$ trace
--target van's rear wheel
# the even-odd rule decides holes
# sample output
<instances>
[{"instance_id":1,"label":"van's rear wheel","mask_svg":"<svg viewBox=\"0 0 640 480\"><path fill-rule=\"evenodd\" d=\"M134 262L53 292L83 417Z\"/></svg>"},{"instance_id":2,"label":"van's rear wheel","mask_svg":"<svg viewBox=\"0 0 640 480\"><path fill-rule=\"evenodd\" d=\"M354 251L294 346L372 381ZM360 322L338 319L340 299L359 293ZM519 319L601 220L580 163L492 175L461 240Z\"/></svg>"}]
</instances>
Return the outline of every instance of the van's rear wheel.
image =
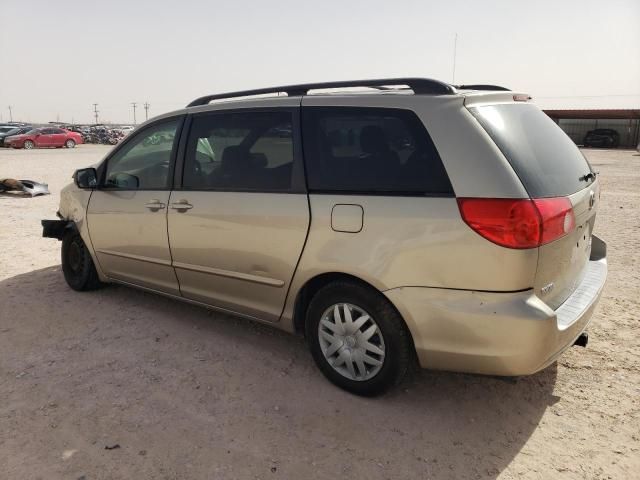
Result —
<instances>
[{"instance_id":1,"label":"van's rear wheel","mask_svg":"<svg viewBox=\"0 0 640 480\"><path fill-rule=\"evenodd\" d=\"M333 383L346 390L359 395L374 395L382 393L402 380L408 370L412 350L411 339L403 320L388 300L379 293L363 285L353 282L340 281L329 284L318 291L311 301L306 316L306 334L310 349L316 363L324 375Z\"/></svg>"},{"instance_id":2,"label":"van's rear wheel","mask_svg":"<svg viewBox=\"0 0 640 480\"><path fill-rule=\"evenodd\" d=\"M79 233L75 232L69 232L63 237L61 255L63 274L68 285L73 289L77 291L85 291L97 289L103 285L98 276L90 254Z\"/></svg>"}]
</instances>

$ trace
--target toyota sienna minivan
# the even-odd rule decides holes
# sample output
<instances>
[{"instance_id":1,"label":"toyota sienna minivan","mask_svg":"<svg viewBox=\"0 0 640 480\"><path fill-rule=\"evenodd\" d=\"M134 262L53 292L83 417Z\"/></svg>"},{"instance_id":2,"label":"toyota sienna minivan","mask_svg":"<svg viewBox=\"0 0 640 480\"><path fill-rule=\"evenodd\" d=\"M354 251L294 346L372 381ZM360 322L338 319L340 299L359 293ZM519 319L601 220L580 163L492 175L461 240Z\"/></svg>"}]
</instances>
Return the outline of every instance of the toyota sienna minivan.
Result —
<instances>
[{"instance_id":1,"label":"toyota sienna minivan","mask_svg":"<svg viewBox=\"0 0 640 480\"><path fill-rule=\"evenodd\" d=\"M600 197L598 177L572 141L525 94L490 85L455 86L434 80L408 78L284 86L201 97L181 110L162 115L139 126L95 167L75 171L73 184L63 188L57 220L43 220L44 236L62 240L62 268L67 283L76 291L90 290L114 281L261 322L305 336L316 364L330 381L352 393L374 395L399 382L415 360L424 368L507 376L529 375L550 365L569 345L586 345L586 329L602 291L607 273L606 244L592 234Z\"/></svg>"}]
</instances>

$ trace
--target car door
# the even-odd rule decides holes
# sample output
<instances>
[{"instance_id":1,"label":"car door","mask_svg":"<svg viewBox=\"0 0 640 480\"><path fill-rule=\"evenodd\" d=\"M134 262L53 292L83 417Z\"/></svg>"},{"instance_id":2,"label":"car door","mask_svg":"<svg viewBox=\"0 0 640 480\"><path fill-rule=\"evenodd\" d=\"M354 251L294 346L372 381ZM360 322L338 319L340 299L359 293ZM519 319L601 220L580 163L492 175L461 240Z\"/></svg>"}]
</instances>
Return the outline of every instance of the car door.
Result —
<instances>
[{"instance_id":1,"label":"car door","mask_svg":"<svg viewBox=\"0 0 640 480\"><path fill-rule=\"evenodd\" d=\"M287 99L287 107L236 111L207 112L193 115L185 148L183 176L180 187L173 191L169 202L168 227L173 262L183 297L249 316L275 322L280 317L291 280L304 245L309 225L309 209L304 183L299 131L299 99Z\"/></svg>"},{"instance_id":2,"label":"car door","mask_svg":"<svg viewBox=\"0 0 640 480\"><path fill-rule=\"evenodd\" d=\"M47 147L51 146L51 139L52 129L48 128L44 128L40 130L35 136L35 142L38 147Z\"/></svg>"},{"instance_id":3,"label":"car door","mask_svg":"<svg viewBox=\"0 0 640 480\"><path fill-rule=\"evenodd\" d=\"M92 193L87 212L89 233L101 268L109 278L171 294L179 295L178 283L172 266L167 234L167 212L178 137L184 117L171 117L157 122L141 130L118 147L100 168L100 187ZM171 134L173 141L155 143L154 138Z\"/></svg>"},{"instance_id":4,"label":"car door","mask_svg":"<svg viewBox=\"0 0 640 480\"><path fill-rule=\"evenodd\" d=\"M51 145L49 146L59 147L63 146L66 140L67 136L65 131L61 129L51 129L52 133L50 137Z\"/></svg>"}]
</instances>

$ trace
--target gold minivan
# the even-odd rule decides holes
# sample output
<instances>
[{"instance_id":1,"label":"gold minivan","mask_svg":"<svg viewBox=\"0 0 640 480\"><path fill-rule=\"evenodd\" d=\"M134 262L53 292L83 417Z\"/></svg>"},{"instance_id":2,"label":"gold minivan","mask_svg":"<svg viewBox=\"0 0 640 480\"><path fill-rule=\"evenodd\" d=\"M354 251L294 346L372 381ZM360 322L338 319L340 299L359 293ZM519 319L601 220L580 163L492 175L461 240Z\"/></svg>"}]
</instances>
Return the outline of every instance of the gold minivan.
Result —
<instances>
[{"instance_id":1,"label":"gold minivan","mask_svg":"<svg viewBox=\"0 0 640 480\"><path fill-rule=\"evenodd\" d=\"M526 95L491 85L454 86L434 80L405 78L286 86L202 97L181 110L159 116L139 126L96 167L75 171L73 183L62 190L58 220L43 220L44 236L62 239L62 263L65 279L74 290L90 290L109 282L125 284L265 323L305 335L317 366L330 381L353 393L373 396L400 381L415 359L425 368L510 376L531 374L551 364L569 345L586 345L586 330L607 276L606 244L592 234L600 196L598 178L576 146Z\"/></svg>"}]
</instances>

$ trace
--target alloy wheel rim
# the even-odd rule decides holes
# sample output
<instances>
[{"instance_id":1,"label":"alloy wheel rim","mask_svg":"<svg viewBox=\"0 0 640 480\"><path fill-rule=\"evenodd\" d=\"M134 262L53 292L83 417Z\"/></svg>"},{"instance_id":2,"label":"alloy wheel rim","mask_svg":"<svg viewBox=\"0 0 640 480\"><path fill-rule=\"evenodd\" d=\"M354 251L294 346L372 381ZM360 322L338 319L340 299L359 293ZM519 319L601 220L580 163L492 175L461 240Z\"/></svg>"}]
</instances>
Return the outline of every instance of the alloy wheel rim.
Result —
<instances>
[{"instance_id":1,"label":"alloy wheel rim","mask_svg":"<svg viewBox=\"0 0 640 480\"><path fill-rule=\"evenodd\" d=\"M69 139L66 143L67 148L72 148L74 144L74 142L70 140Z\"/></svg>"},{"instance_id":2,"label":"alloy wheel rim","mask_svg":"<svg viewBox=\"0 0 640 480\"><path fill-rule=\"evenodd\" d=\"M384 363L386 350L384 340L379 327L373 318L361 307L347 303L337 303L328 308L323 314L318 326L318 334L321 351L330 366L337 372L350 380L359 381L369 380L378 374Z\"/></svg>"},{"instance_id":3,"label":"alloy wheel rim","mask_svg":"<svg viewBox=\"0 0 640 480\"><path fill-rule=\"evenodd\" d=\"M33 147L33 143L29 141L26 141L24 145L25 149L32 149Z\"/></svg>"}]
</instances>

